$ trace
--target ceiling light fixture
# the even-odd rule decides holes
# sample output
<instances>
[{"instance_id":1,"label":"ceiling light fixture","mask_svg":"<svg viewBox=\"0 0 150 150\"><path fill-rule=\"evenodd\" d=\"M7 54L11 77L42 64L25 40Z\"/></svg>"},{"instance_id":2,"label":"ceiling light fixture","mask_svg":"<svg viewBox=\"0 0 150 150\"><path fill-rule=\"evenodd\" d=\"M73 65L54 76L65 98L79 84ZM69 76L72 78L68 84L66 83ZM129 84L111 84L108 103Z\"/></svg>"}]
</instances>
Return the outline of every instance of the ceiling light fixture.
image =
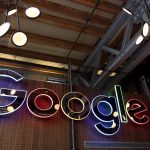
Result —
<instances>
[{"instance_id":1,"label":"ceiling light fixture","mask_svg":"<svg viewBox=\"0 0 150 150\"><path fill-rule=\"evenodd\" d=\"M100 76L104 71L100 69L100 70L97 71L97 75L99 75Z\"/></svg>"},{"instance_id":2,"label":"ceiling light fixture","mask_svg":"<svg viewBox=\"0 0 150 150\"><path fill-rule=\"evenodd\" d=\"M27 38L26 34L22 32L18 31L19 32L15 32L12 37L12 40L13 44L19 47L21 47L27 44L28 39Z\"/></svg>"},{"instance_id":3,"label":"ceiling light fixture","mask_svg":"<svg viewBox=\"0 0 150 150\"><path fill-rule=\"evenodd\" d=\"M133 15L142 21L142 23L144 23L141 30L141 33L136 40L136 45L138 45L142 43L144 41L145 37L147 37L149 34L150 26L149 28L149 23L146 22L146 20L145 22L143 18L138 16L139 15L134 14L129 10L125 8L126 3L125 1L122 7L123 11L124 11L130 15ZM146 1L147 0L144 0L144 2L150 14L150 9Z\"/></svg>"},{"instance_id":4,"label":"ceiling light fixture","mask_svg":"<svg viewBox=\"0 0 150 150\"><path fill-rule=\"evenodd\" d=\"M35 18L39 17L40 13L40 10L38 8L34 7L30 7L26 9L25 13L27 17L31 18Z\"/></svg>"},{"instance_id":5,"label":"ceiling light fixture","mask_svg":"<svg viewBox=\"0 0 150 150\"><path fill-rule=\"evenodd\" d=\"M5 14L6 17L4 22L1 26L0 24L0 37L4 36L8 31L11 27L11 25L8 21L7 23L7 17L12 15L16 13L17 17L17 19L18 31L13 34L11 38L13 44L16 46L20 47L26 45L28 41L28 39L25 33L20 30L20 24L18 12L18 6L19 0L16 0L16 4L14 5L11 4L12 0L9 0L9 5L6 13ZM25 13L28 17L34 19L32 18L37 18L40 14L40 10L38 8L34 7L28 7L30 8L26 9ZM21 0L20 2L22 2Z\"/></svg>"},{"instance_id":6,"label":"ceiling light fixture","mask_svg":"<svg viewBox=\"0 0 150 150\"><path fill-rule=\"evenodd\" d=\"M142 34L144 37L148 36L149 32L149 24L148 23L144 23L142 30Z\"/></svg>"},{"instance_id":7,"label":"ceiling light fixture","mask_svg":"<svg viewBox=\"0 0 150 150\"><path fill-rule=\"evenodd\" d=\"M139 35L136 41L136 45L139 45L141 42L142 44L142 42L144 39L145 38L141 35Z\"/></svg>"},{"instance_id":8,"label":"ceiling light fixture","mask_svg":"<svg viewBox=\"0 0 150 150\"><path fill-rule=\"evenodd\" d=\"M122 10L130 15L133 15L133 13L129 10L123 7L122 6Z\"/></svg>"},{"instance_id":9,"label":"ceiling light fixture","mask_svg":"<svg viewBox=\"0 0 150 150\"><path fill-rule=\"evenodd\" d=\"M9 10L7 15L10 16L16 13L17 11L17 9L15 8L10 10Z\"/></svg>"},{"instance_id":10,"label":"ceiling light fixture","mask_svg":"<svg viewBox=\"0 0 150 150\"><path fill-rule=\"evenodd\" d=\"M7 19L8 15L7 15L10 7L11 5L11 0L8 6L6 15L4 23L1 25L0 26L0 38L4 36L8 31L10 29L11 25L8 21L7 23Z\"/></svg>"},{"instance_id":11,"label":"ceiling light fixture","mask_svg":"<svg viewBox=\"0 0 150 150\"><path fill-rule=\"evenodd\" d=\"M113 77L116 76L117 73L116 72L112 72L109 76L109 77Z\"/></svg>"},{"instance_id":12,"label":"ceiling light fixture","mask_svg":"<svg viewBox=\"0 0 150 150\"><path fill-rule=\"evenodd\" d=\"M16 13L17 12L17 8L16 4L11 4L11 0L10 1L10 6L8 10L5 14L8 16L10 16Z\"/></svg>"},{"instance_id":13,"label":"ceiling light fixture","mask_svg":"<svg viewBox=\"0 0 150 150\"><path fill-rule=\"evenodd\" d=\"M122 6L122 10L128 14L130 15L134 15L133 14L130 10L126 8L127 6L126 7L126 2L124 2Z\"/></svg>"},{"instance_id":14,"label":"ceiling light fixture","mask_svg":"<svg viewBox=\"0 0 150 150\"><path fill-rule=\"evenodd\" d=\"M18 29L19 31L18 31L13 34L11 39L13 44L16 46L21 47L27 44L28 39L27 38L26 34L24 32L20 31L20 24L19 15L17 10L17 21ZM16 2L16 7L18 10L18 0Z\"/></svg>"},{"instance_id":15,"label":"ceiling light fixture","mask_svg":"<svg viewBox=\"0 0 150 150\"><path fill-rule=\"evenodd\" d=\"M0 26L0 37L4 36L8 31L10 29L11 25L9 22L6 22L1 25Z\"/></svg>"}]
</instances>

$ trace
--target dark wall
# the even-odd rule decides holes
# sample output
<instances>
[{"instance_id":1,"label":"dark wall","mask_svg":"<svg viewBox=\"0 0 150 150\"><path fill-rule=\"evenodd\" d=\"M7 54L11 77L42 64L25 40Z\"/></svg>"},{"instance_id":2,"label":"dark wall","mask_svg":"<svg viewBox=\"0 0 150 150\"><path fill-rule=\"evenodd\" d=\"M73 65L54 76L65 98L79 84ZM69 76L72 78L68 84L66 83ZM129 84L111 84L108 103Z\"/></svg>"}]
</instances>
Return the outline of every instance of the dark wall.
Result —
<instances>
[{"instance_id":1,"label":"dark wall","mask_svg":"<svg viewBox=\"0 0 150 150\"><path fill-rule=\"evenodd\" d=\"M70 150L70 138L70 121L62 112L60 108L56 115L48 119L41 119L34 116L29 112L26 106L25 102L24 105L17 111L11 114L4 116L0 116L0 150ZM115 141L122 142L150 142L150 124L143 126L139 126L133 123L129 119L129 123L125 124L121 124L121 128L117 134L109 137L101 134L96 131L94 124L99 121L91 114L85 120L79 121L75 121L76 141L77 150L84 150L84 141L106 141L104 142L110 141L117 142ZM25 89L29 92L36 88L45 87L50 89L57 93L60 99L61 99L64 94L68 91L66 86L62 84L53 84L47 83L28 80L24 80L17 84L12 82L0 79L0 87L4 87L20 89L24 90ZM89 98L90 102L95 96L100 94L100 91L96 91L94 90L76 87L74 90L81 92ZM146 97L140 96L133 96L133 94L127 94L125 99L126 101L132 98L137 97L146 103L147 103Z\"/></svg>"}]
</instances>

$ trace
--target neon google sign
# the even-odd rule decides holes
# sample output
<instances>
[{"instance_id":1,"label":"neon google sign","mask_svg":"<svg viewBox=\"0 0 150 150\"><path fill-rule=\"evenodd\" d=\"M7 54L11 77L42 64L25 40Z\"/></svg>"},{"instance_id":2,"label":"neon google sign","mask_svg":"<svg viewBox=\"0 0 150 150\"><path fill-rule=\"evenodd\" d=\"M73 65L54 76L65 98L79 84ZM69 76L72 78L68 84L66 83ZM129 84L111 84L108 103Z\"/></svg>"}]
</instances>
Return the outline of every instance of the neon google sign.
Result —
<instances>
[{"instance_id":1,"label":"neon google sign","mask_svg":"<svg viewBox=\"0 0 150 150\"><path fill-rule=\"evenodd\" d=\"M21 90L12 89L4 88L0 88L0 97L3 98L3 97L8 98L13 98L12 102L6 105L0 106L0 115L4 115L13 113L14 112L20 108L25 101L26 97L26 95L27 97L26 105L30 112L35 116L42 118L46 118L51 117L61 108L64 114L69 118L73 120L82 120L88 116L91 110L93 114L99 121L96 125L95 123L95 128L101 133L108 136L116 134L119 130L121 122L122 123L127 123L128 121L127 116L135 123L141 125L143 125L149 122L149 117L144 113L148 110L144 103L140 101L137 99L132 99L127 102L125 106L121 88L119 85L115 85L116 98L111 96L101 95L96 96L92 101L92 103L89 102L88 98L81 93L77 92L72 92L66 93L63 97L60 102L59 98L56 94L56 93L49 89L45 88L39 88L32 91L28 96L27 91ZM8 78L16 82L20 82L23 78L20 74L14 71L6 69L0 69L0 77L3 78ZM36 103L37 99L41 96L44 96L48 98L51 102L51 106L49 108L45 109L41 109ZM82 110L78 111L75 111L72 109L70 104L74 102L76 100L78 100L82 105ZM110 108L110 112L105 113L99 107L103 105L108 105L106 106Z\"/></svg>"}]
</instances>

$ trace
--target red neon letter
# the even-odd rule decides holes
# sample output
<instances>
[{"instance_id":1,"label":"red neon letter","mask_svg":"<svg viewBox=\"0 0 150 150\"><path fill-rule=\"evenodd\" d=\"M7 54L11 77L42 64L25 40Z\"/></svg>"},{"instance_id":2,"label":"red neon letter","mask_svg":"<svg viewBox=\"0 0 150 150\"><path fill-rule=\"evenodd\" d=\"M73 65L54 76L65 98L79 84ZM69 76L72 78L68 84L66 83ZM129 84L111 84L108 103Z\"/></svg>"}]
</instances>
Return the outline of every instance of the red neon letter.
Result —
<instances>
[{"instance_id":1,"label":"red neon letter","mask_svg":"<svg viewBox=\"0 0 150 150\"><path fill-rule=\"evenodd\" d=\"M52 116L58 111L60 106L60 102L58 96L52 91L46 88L40 88L33 90L29 95L27 99L27 106L30 112L34 115L41 118L47 118ZM48 98L51 102L52 103L49 107L49 108L44 109L39 107L37 104L37 99L41 98L44 97Z\"/></svg>"},{"instance_id":2,"label":"red neon letter","mask_svg":"<svg viewBox=\"0 0 150 150\"><path fill-rule=\"evenodd\" d=\"M149 119L150 118L142 113L148 110L146 106L140 101L136 99L132 99L128 101L126 105L126 110L128 115L131 120L137 124L139 124L143 125L147 123L148 123Z\"/></svg>"}]
</instances>

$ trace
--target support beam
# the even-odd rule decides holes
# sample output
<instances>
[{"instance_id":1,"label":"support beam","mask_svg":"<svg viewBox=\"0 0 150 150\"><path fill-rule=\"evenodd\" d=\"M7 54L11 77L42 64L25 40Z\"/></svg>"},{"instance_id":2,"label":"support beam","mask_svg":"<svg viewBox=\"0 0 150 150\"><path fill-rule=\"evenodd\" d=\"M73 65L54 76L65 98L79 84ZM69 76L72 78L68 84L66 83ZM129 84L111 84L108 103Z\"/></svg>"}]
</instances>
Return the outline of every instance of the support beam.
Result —
<instances>
[{"instance_id":1,"label":"support beam","mask_svg":"<svg viewBox=\"0 0 150 150\"><path fill-rule=\"evenodd\" d=\"M105 92L109 90L109 89L113 87L113 85L118 83L120 81L130 72L141 62L148 56L150 55L150 42L148 42L148 43L143 46L143 47L139 49L137 53L133 56L132 57L128 63L124 68L119 74L120 75L118 75L114 78L112 82L109 82L109 85L106 86L104 90Z\"/></svg>"},{"instance_id":2,"label":"support beam","mask_svg":"<svg viewBox=\"0 0 150 150\"><path fill-rule=\"evenodd\" d=\"M120 51L106 46L103 46L102 48L103 50L115 55L117 55L121 52Z\"/></svg>"},{"instance_id":3,"label":"support beam","mask_svg":"<svg viewBox=\"0 0 150 150\"><path fill-rule=\"evenodd\" d=\"M136 43L136 39L139 37L140 33L140 30L129 42L128 46L126 48L125 52L120 53L119 55L114 58L114 60L111 60L113 61L109 63L105 69L106 71L100 76L98 80L96 80L94 84L91 86L94 87L100 82L108 75L109 75L110 71L115 70L119 66L128 58L133 54L138 47L135 43Z\"/></svg>"},{"instance_id":4,"label":"support beam","mask_svg":"<svg viewBox=\"0 0 150 150\"><path fill-rule=\"evenodd\" d=\"M0 53L8 54L12 55L25 57L30 58L38 59L40 60L51 61L59 63L63 63L68 64L68 62L70 62L74 65L79 66L83 63L83 61L72 59L68 58L68 59L67 61L64 57L58 56L57 56L46 54L41 53L32 51L33 50L18 48L13 48L4 46L0 46Z\"/></svg>"},{"instance_id":5,"label":"support beam","mask_svg":"<svg viewBox=\"0 0 150 150\"><path fill-rule=\"evenodd\" d=\"M80 75L78 75L79 80L87 87L91 86L90 85L88 81Z\"/></svg>"},{"instance_id":6,"label":"support beam","mask_svg":"<svg viewBox=\"0 0 150 150\"><path fill-rule=\"evenodd\" d=\"M36 34L26 32L26 34L28 38L28 42L35 43L38 45L44 45L48 46L57 47L64 49L70 49L74 43L73 42L60 39L58 39L50 37L40 35L40 36ZM90 53L92 50L93 49L92 46L87 45L78 43L77 45L76 43L76 47L75 45L73 51L76 51L86 53ZM16 30L12 31L8 34L7 33L5 37L9 38L11 37L13 32L17 32L15 31Z\"/></svg>"},{"instance_id":7,"label":"support beam","mask_svg":"<svg viewBox=\"0 0 150 150\"><path fill-rule=\"evenodd\" d=\"M85 70L84 69L84 67L91 66L93 64L95 57L99 51L103 51L102 50L103 45L107 45L107 44L113 37L117 32L119 27L120 28L123 25L127 17L127 14L123 12L121 12L116 18L113 23L111 27L108 30L104 36L99 42L96 46L94 50L91 54L86 60L82 66L80 68L81 71Z\"/></svg>"},{"instance_id":8,"label":"support beam","mask_svg":"<svg viewBox=\"0 0 150 150\"><path fill-rule=\"evenodd\" d=\"M129 15L128 18L126 25L125 32L122 44L121 51L125 51L126 46L129 41L131 37L133 27L133 23L132 16Z\"/></svg>"}]
</instances>

